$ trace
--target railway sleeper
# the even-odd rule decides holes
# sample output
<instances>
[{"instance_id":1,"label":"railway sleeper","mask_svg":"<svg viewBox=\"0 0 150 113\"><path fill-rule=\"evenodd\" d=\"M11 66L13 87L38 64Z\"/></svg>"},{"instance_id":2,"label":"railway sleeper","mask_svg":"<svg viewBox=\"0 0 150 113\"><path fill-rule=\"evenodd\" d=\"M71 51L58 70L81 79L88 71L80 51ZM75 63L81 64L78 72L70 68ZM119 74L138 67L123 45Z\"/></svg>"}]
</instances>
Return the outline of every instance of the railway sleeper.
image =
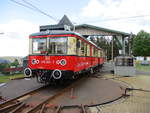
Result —
<instances>
[{"instance_id":1,"label":"railway sleeper","mask_svg":"<svg viewBox=\"0 0 150 113\"><path fill-rule=\"evenodd\" d=\"M88 109L87 111L88 108L86 106L82 105L67 106L53 106L53 108L51 104L51 106L47 105L44 104L41 108L40 113L46 112L47 110L52 112L55 113L67 113L71 112L78 113L90 113Z\"/></svg>"}]
</instances>

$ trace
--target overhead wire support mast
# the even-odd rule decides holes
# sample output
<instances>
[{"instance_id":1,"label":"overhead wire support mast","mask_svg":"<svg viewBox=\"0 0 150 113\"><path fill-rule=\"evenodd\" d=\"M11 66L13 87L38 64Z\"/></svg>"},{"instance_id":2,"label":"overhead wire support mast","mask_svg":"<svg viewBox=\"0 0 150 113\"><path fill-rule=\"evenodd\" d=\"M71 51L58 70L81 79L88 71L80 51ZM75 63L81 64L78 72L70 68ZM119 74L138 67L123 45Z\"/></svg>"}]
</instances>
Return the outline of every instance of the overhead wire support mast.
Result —
<instances>
[{"instance_id":1,"label":"overhead wire support mast","mask_svg":"<svg viewBox=\"0 0 150 113\"><path fill-rule=\"evenodd\" d=\"M22 0L24 3L18 2L14 0L9 0L17 4L21 5L20 5L30 9L36 11L52 19L52 20L57 21L58 23L59 19L56 18L46 13L40 9L39 8L28 2L26 0ZM24 4L25 3L25 4Z\"/></svg>"}]
</instances>

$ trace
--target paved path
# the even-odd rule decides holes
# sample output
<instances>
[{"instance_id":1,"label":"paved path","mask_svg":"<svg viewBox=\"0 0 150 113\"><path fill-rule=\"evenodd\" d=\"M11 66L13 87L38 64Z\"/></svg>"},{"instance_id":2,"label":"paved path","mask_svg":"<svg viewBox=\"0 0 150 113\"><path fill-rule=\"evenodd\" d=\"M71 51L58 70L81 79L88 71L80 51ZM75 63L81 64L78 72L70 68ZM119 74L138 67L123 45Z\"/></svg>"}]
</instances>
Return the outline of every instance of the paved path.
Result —
<instances>
[{"instance_id":1,"label":"paved path","mask_svg":"<svg viewBox=\"0 0 150 113\"><path fill-rule=\"evenodd\" d=\"M22 79L18 80L12 80L7 83L4 85L0 87L0 96L5 97L3 98L8 99L16 97L26 92L27 92L31 91L40 87L42 87L42 84L37 83L36 79Z\"/></svg>"}]
</instances>

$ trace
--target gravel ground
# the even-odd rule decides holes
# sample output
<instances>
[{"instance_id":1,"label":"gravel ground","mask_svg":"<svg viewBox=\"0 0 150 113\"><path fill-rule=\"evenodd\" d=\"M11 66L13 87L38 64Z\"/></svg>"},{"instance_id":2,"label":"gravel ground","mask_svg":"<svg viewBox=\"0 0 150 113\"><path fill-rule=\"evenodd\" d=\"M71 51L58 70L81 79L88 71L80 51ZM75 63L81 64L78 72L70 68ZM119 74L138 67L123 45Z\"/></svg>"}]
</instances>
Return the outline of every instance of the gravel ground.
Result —
<instances>
[{"instance_id":1,"label":"gravel ground","mask_svg":"<svg viewBox=\"0 0 150 113\"><path fill-rule=\"evenodd\" d=\"M120 100L120 102L113 103L109 105L101 106L97 106L97 108L95 107L91 108L92 113L96 113L98 112L98 108L101 112L99 113L150 113L150 92L138 91L134 90L134 91L128 93L132 96L130 96L124 99ZM123 81L133 86L134 88L146 90L150 91L150 76L144 75L146 76L142 75L137 75L139 76L129 77L115 77L115 80L118 80ZM110 74L109 75L105 75L104 77L109 78L113 78L114 76Z\"/></svg>"}]
</instances>

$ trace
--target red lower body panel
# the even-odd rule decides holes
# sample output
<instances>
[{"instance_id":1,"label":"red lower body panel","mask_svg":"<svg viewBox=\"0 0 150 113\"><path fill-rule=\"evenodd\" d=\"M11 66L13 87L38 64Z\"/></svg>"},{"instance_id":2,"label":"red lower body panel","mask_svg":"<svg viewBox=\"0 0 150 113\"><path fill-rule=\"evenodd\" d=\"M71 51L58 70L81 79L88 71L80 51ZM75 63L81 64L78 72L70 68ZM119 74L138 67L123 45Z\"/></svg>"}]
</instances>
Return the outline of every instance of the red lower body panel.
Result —
<instances>
[{"instance_id":1,"label":"red lower body panel","mask_svg":"<svg viewBox=\"0 0 150 113\"><path fill-rule=\"evenodd\" d=\"M89 57L72 56L29 56L29 60L28 67L32 69L36 69L53 70L57 69L62 70L69 70L75 72L77 72L91 67L99 65L104 63L104 59L103 58ZM64 66L64 62L63 64L62 61L66 62Z\"/></svg>"}]
</instances>

